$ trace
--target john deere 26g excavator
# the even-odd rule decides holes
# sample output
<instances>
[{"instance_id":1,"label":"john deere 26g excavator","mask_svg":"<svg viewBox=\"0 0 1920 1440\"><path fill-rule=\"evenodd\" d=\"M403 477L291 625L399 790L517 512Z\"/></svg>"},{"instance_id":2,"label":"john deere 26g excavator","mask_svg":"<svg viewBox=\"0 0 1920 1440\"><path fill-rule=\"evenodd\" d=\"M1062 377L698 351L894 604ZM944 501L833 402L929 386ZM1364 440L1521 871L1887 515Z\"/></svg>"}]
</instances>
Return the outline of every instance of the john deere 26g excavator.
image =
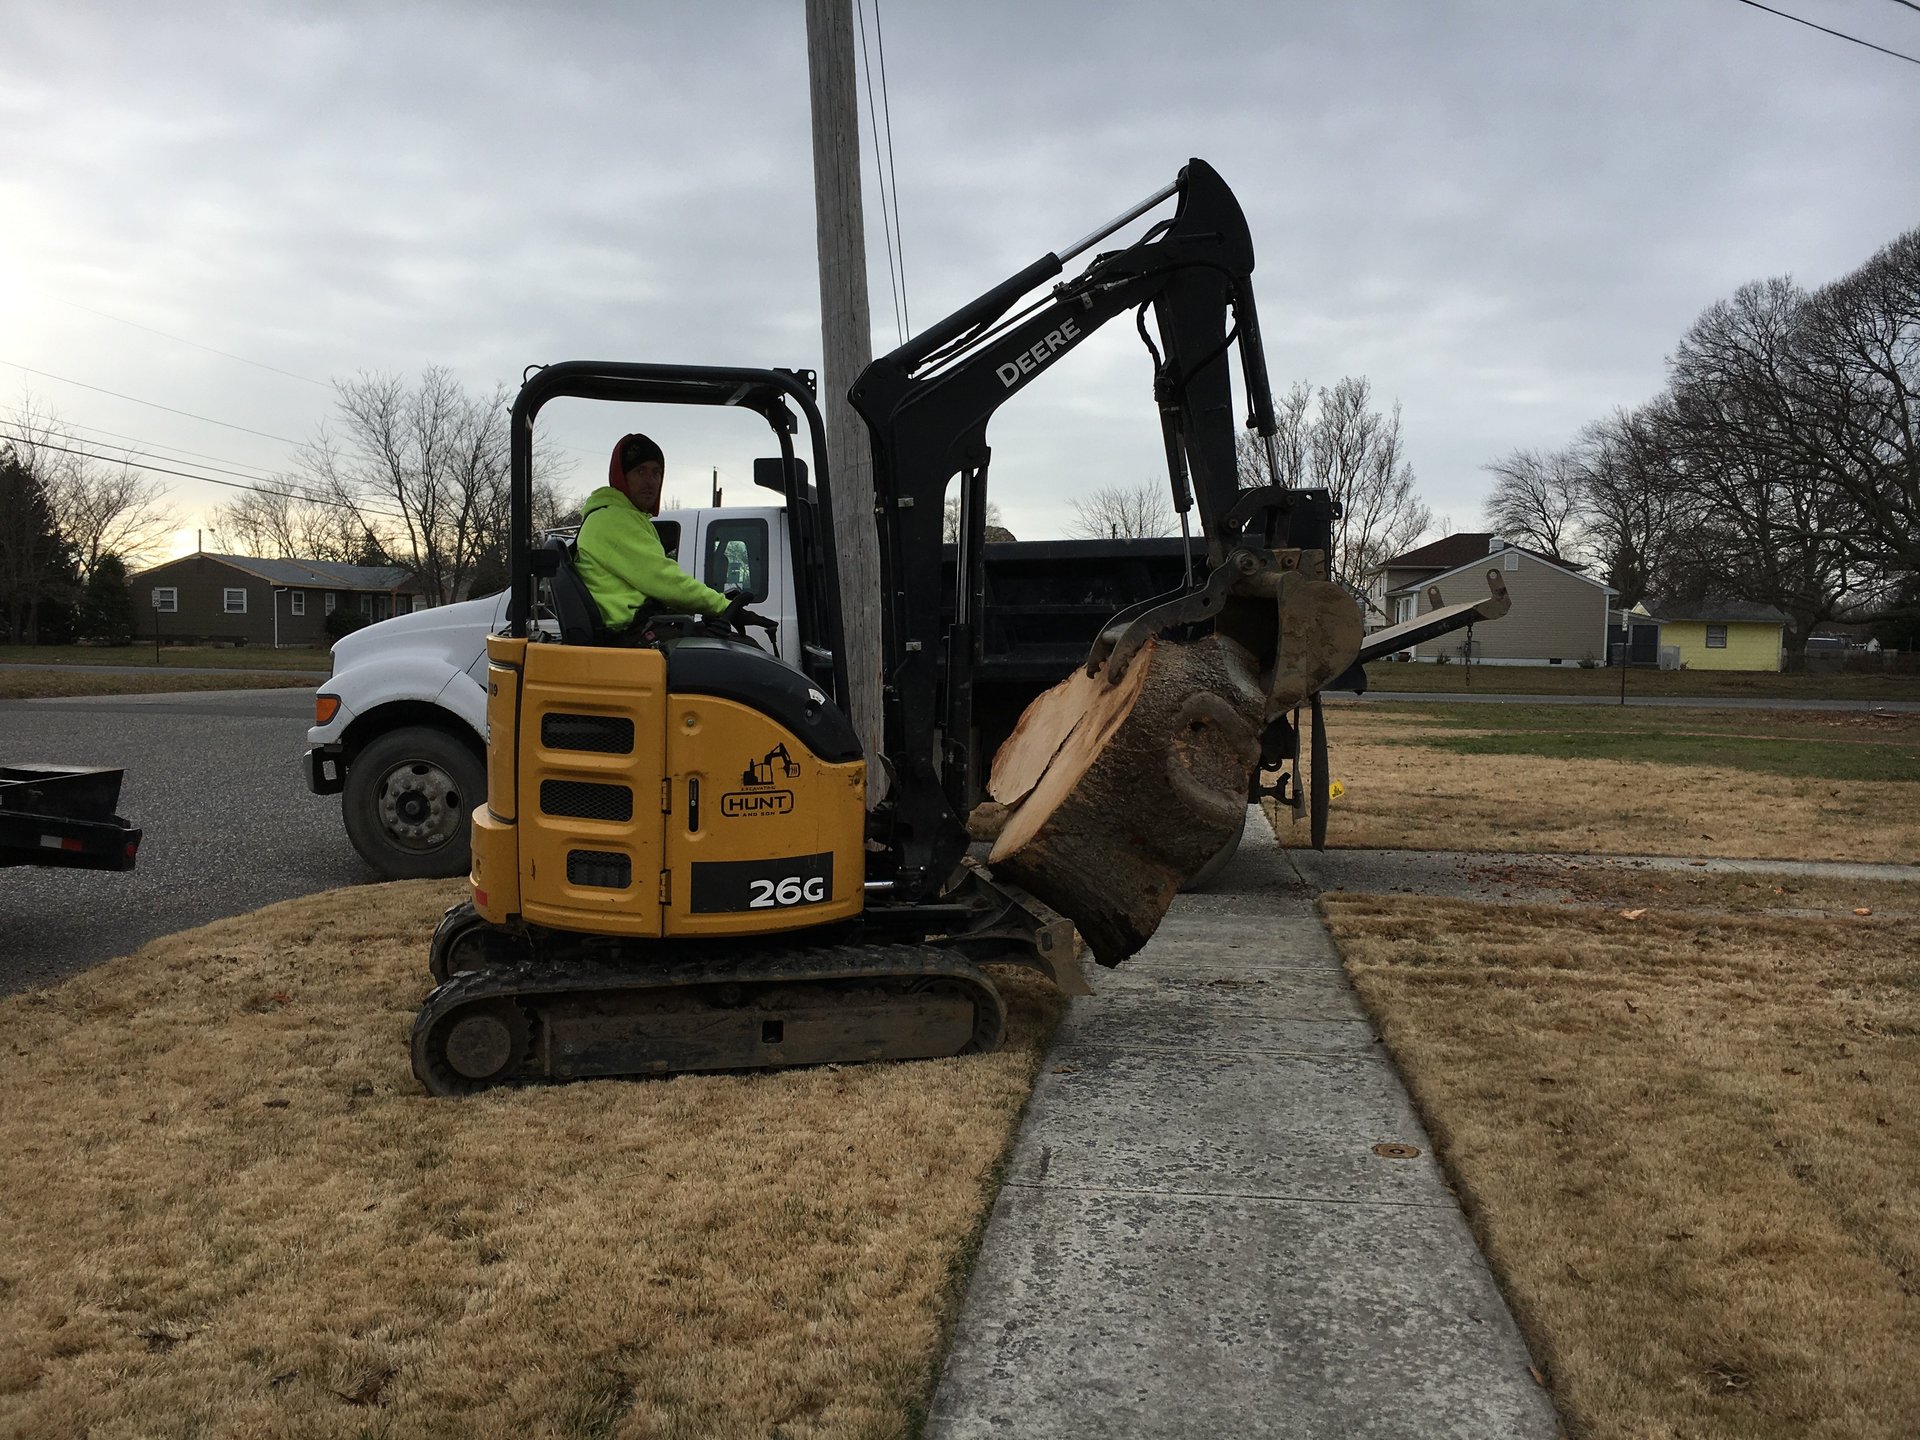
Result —
<instances>
[{"instance_id":1,"label":"john deere 26g excavator","mask_svg":"<svg viewBox=\"0 0 1920 1440\"><path fill-rule=\"evenodd\" d=\"M982 963L1029 965L1070 993L1083 993L1071 922L969 860L965 818L987 757L970 753L969 683L980 604L990 416L1106 321L1133 310L1149 352L1174 500L1184 522L1197 509L1206 559L1178 593L1147 598L1115 618L1096 650L1139 645L1142 635L1227 624L1242 577L1288 564L1323 567L1334 511L1325 491L1238 488L1229 353L1237 345L1251 428L1269 438L1275 429L1252 289L1253 250L1241 207L1213 168L1193 159L1174 182L1065 251L1047 255L869 367L849 392L871 435L882 583L886 796L869 811L863 749L850 721L824 427L809 372L589 362L552 364L530 374L513 405L511 598L506 629L488 640L488 790L473 820L472 900L447 912L429 953L436 982L413 1029L414 1072L432 1093L458 1096L502 1082L955 1055L997 1046L1005 1008ZM746 639L691 618L656 618L649 646L607 644L562 546L532 544L531 434L542 405L561 397L750 409L766 418L780 451L757 475L785 493L801 597L803 674ZM1171 199L1175 212L1015 314L1013 307L1097 243ZM938 595L944 498L956 475L962 500L956 597L950 622ZM1283 722L1265 740L1267 766L1296 768L1297 734ZM810 468L795 452L802 428L811 446ZM1248 643L1277 645L1272 623ZM558 625L540 623L541 595Z\"/></svg>"}]
</instances>

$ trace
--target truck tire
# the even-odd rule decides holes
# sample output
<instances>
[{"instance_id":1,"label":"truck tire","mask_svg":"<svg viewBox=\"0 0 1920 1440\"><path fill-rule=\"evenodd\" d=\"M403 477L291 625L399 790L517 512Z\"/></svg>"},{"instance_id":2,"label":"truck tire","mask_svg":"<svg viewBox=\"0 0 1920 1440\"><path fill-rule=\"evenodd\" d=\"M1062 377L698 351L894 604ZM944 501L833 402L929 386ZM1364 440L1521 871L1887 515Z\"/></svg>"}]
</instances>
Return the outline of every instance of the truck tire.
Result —
<instances>
[{"instance_id":1,"label":"truck tire","mask_svg":"<svg viewBox=\"0 0 1920 1440\"><path fill-rule=\"evenodd\" d=\"M343 790L343 818L350 841L361 857L385 878L447 878L466 874L470 866L470 818L472 808L484 803L486 777L483 759L458 737L430 726L412 726L388 732L368 744L349 764Z\"/></svg>"}]
</instances>

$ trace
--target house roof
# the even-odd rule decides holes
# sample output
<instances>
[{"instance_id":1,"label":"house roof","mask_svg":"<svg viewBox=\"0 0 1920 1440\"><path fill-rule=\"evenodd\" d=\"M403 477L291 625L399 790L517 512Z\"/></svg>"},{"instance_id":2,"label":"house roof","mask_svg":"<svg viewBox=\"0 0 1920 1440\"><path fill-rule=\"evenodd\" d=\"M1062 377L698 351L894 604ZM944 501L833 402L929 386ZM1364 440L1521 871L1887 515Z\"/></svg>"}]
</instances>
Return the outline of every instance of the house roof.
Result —
<instances>
[{"instance_id":1,"label":"house roof","mask_svg":"<svg viewBox=\"0 0 1920 1440\"><path fill-rule=\"evenodd\" d=\"M1785 624L1787 616L1776 607L1749 602L1712 599L1694 603L1666 602L1649 599L1646 603L1652 615L1662 621L1691 622Z\"/></svg>"},{"instance_id":2,"label":"house roof","mask_svg":"<svg viewBox=\"0 0 1920 1440\"><path fill-rule=\"evenodd\" d=\"M409 570L393 566L364 566L335 562L263 558L250 556L201 552L194 556L183 556L178 559L200 558L214 560L280 586L355 591L419 590Z\"/></svg>"},{"instance_id":3,"label":"house roof","mask_svg":"<svg viewBox=\"0 0 1920 1440\"><path fill-rule=\"evenodd\" d=\"M1437 571L1450 571L1506 549L1517 550L1571 571L1584 570L1584 565L1552 556L1528 547L1509 544L1498 548L1492 543L1500 538L1495 532L1460 532L1429 543L1385 561L1380 569L1423 569Z\"/></svg>"},{"instance_id":4,"label":"house roof","mask_svg":"<svg viewBox=\"0 0 1920 1440\"><path fill-rule=\"evenodd\" d=\"M1423 592L1426 587L1459 573L1484 569L1488 560L1512 551L1524 555L1534 562L1562 572L1574 578L1594 586L1609 596L1620 593L1618 589L1579 571L1583 568L1569 562L1561 562L1524 547L1510 546L1500 551L1477 555L1443 572L1423 574L1385 592L1389 596Z\"/></svg>"}]
</instances>

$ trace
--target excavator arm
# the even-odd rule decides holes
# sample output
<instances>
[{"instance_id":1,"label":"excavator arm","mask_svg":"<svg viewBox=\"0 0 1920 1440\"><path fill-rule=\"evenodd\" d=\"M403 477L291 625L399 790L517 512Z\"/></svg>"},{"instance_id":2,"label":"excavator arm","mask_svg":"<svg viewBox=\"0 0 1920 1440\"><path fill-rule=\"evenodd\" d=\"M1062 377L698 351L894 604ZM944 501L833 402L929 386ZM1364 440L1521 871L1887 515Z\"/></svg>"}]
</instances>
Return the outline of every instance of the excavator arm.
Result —
<instances>
[{"instance_id":1,"label":"excavator arm","mask_svg":"<svg viewBox=\"0 0 1920 1440\"><path fill-rule=\"evenodd\" d=\"M1225 607L1225 585L1209 579L1298 566L1320 575L1330 543L1333 508L1324 492L1239 488L1229 351L1238 347L1251 428L1270 442L1275 426L1252 286L1253 247L1241 207L1217 171L1195 158L1172 183L1063 252L1048 254L864 370L849 395L870 430L881 569L887 754L895 772L885 815L895 894L909 900L932 896L958 866L968 840L962 821L982 758L967 751L990 455L985 431L995 412L1110 321L1131 311L1154 362L1153 386L1174 502L1184 528L1196 509L1206 546L1206 574L1124 617L1165 624L1214 620ZM1176 195L1176 212L1126 247L1097 255L1085 270L1016 313L1015 305L1104 238ZM926 578L939 574L947 489L959 477L960 537L953 619L942 618L942 597Z\"/></svg>"}]
</instances>

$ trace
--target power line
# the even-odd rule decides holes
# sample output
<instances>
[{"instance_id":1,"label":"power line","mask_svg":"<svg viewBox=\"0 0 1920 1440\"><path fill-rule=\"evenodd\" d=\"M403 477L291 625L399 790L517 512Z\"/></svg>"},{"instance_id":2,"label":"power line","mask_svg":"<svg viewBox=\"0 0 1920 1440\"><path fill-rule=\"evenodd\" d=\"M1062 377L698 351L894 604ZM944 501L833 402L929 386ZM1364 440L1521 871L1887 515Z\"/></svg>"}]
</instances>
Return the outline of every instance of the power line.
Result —
<instances>
[{"instance_id":1,"label":"power line","mask_svg":"<svg viewBox=\"0 0 1920 1440\"><path fill-rule=\"evenodd\" d=\"M291 445L298 446L303 442L286 437L276 435L166 406L53 374L0 358L0 363L27 373L50 379L192 419Z\"/></svg>"},{"instance_id":2,"label":"power line","mask_svg":"<svg viewBox=\"0 0 1920 1440\"><path fill-rule=\"evenodd\" d=\"M1920 58L1888 49L1859 38L1815 23L1762 4L1757 0L1738 0L1738 2L1808 27L1834 37L1849 41L1886 55L1920 65Z\"/></svg>"},{"instance_id":3,"label":"power line","mask_svg":"<svg viewBox=\"0 0 1920 1440\"><path fill-rule=\"evenodd\" d=\"M867 46L864 4L856 0L855 10L860 32L862 66L865 72L868 98L867 108L874 139L876 173L880 194L883 237L888 259L889 276L898 341L903 344L907 336L903 298L903 274L896 269L896 249L895 245L897 194L890 204L887 172L882 163L880 132L880 106L876 104L874 93L874 65ZM876 33L879 27L876 7ZM890 122L889 118L889 153L890 149Z\"/></svg>"},{"instance_id":4,"label":"power line","mask_svg":"<svg viewBox=\"0 0 1920 1440\"><path fill-rule=\"evenodd\" d=\"M882 105L887 141L888 168L893 201L895 238L899 254L901 310L906 329L911 333L911 322L908 307L904 257L904 245L900 224L897 178L894 168L894 159L883 35L880 14L880 0L873 0L875 16L875 32L880 64Z\"/></svg>"},{"instance_id":5,"label":"power line","mask_svg":"<svg viewBox=\"0 0 1920 1440\"><path fill-rule=\"evenodd\" d=\"M901 315L899 287L897 277L885 172L881 164L878 116L874 93L872 61L867 46L864 6L856 0L855 10L860 32L862 67L865 73L868 102L866 107L873 136L883 233L883 242L887 255L889 280L897 338L896 343L903 344L906 337Z\"/></svg>"},{"instance_id":6,"label":"power line","mask_svg":"<svg viewBox=\"0 0 1920 1440\"><path fill-rule=\"evenodd\" d=\"M209 346L84 305L57 296L47 295L57 303L66 305L194 348L325 389L334 388L327 382L318 380Z\"/></svg>"},{"instance_id":7,"label":"power line","mask_svg":"<svg viewBox=\"0 0 1920 1440\"><path fill-rule=\"evenodd\" d=\"M169 451L174 456L186 456L198 460L212 461L225 466L241 466L241 470L224 472L238 474L251 471L255 478L275 479L275 473L253 464L203 452L196 452L180 447L72 421L59 419L58 427L79 443L101 443L70 434L76 431L86 432L90 435L105 436L112 440L125 440L147 452ZM109 445L105 448L127 448Z\"/></svg>"},{"instance_id":8,"label":"power line","mask_svg":"<svg viewBox=\"0 0 1920 1440\"><path fill-rule=\"evenodd\" d=\"M129 459L122 462L130 468L147 473L162 474L279 498L294 500L314 505L349 509L358 514L370 514L393 519L406 519L401 512L384 510L351 501L218 479L206 474L174 470ZM16 436L23 443L30 443L39 449L97 460L103 458L93 451L77 449Z\"/></svg>"},{"instance_id":9,"label":"power line","mask_svg":"<svg viewBox=\"0 0 1920 1440\"><path fill-rule=\"evenodd\" d=\"M1899 4L1916 11L1920 11L1920 4L1915 0L1894 0L1894 3Z\"/></svg>"}]
</instances>

